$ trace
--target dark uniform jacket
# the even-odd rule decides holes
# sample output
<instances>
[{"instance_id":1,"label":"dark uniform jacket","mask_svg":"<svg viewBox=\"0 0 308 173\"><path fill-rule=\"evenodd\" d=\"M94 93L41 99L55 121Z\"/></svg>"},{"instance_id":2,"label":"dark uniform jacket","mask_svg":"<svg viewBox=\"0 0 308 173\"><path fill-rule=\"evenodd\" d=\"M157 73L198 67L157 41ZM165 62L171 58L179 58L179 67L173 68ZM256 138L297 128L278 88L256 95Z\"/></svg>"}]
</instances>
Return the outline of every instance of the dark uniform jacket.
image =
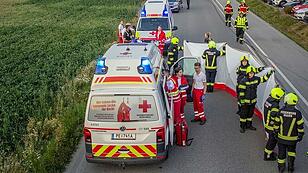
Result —
<instances>
[{"instance_id":1,"label":"dark uniform jacket","mask_svg":"<svg viewBox=\"0 0 308 173\"><path fill-rule=\"evenodd\" d=\"M281 143L288 145L295 145L298 140L298 136L303 137L304 133L304 120L303 120L301 112L294 107L296 106L289 106L287 105L280 109L280 110L277 117L278 117L276 121L277 130L274 131L279 134L278 135L278 142Z\"/></svg>"},{"instance_id":2,"label":"dark uniform jacket","mask_svg":"<svg viewBox=\"0 0 308 173\"><path fill-rule=\"evenodd\" d=\"M203 59L205 59L205 69L208 70L216 70L217 68L217 58L218 56L222 56L226 54L225 53L224 51L220 51L214 48L209 49L205 50L202 56Z\"/></svg>"},{"instance_id":3,"label":"dark uniform jacket","mask_svg":"<svg viewBox=\"0 0 308 173\"><path fill-rule=\"evenodd\" d=\"M279 111L279 106L280 100L274 98L270 96L265 102L264 105L264 113L265 129L268 133L272 132L274 130L274 126L276 123L277 112Z\"/></svg>"},{"instance_id":4,"label":"dark uniform jacket","mask_svg":"<svg viewBox=\"0 0 308 173\"><path fill-rule=\"evenodd\" d=\"M237 78L237 83L239 83L246 75L247 66L248 68L250 65L248 62L246 66L241 65L237 68L236 73L238 75ZM256 73L259 73L264 70L264 67L258 67L260 68L256 68Z\"/></svg>"},{"instance_id":5,"label":"dark uniform jacket","mask_svg":"<svg viewBox=\"0 0 308 173\"><path fill-rule=\"evenodd\" d=\"M260 83L263 83L267 81L272 73L272 71L271 71L264 76L260 77L256 76L251 77L253 78L248 78L247 76L241 80L238 87L239 87L239 95L240 103L243 104L253 104L257 102L257 88Z\"/></svg>"},{"instance_id":6,"label":"dark uniform jacket","mask_svg":"<svg viewBox=\"0 0 308 173\"><path fill-rule=\"evenodd\" d=\"M184 47L173 44L170 44L169 48L168 49L168 62L166 63L171 64L172 64L178 60L178 55L179 51L181 51L184 49L182 48Z\"/></svg>"}]
</instances>

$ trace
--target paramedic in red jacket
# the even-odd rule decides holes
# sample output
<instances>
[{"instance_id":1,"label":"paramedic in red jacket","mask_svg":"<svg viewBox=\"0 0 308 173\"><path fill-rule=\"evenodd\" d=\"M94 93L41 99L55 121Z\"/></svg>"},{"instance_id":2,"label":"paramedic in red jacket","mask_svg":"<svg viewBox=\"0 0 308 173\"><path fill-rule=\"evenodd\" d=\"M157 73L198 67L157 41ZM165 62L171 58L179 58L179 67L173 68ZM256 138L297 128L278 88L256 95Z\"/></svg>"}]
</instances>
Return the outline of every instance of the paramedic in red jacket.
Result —
<instances>
[{"instance_id":1,"label":"paramedic in red jacket","mask_svg":"<svg viewBox=\"0 0 308 173\"><path fill-rule=\"evenodd\" d=\"M166 40L166 36L161 26L158 26L158 27L155 33L156 41L160 42L159 43L158 48L160 49L161 53L163 53L165 41Z\"/></svg>"},{"instance_id":2,"label":"paramedic in red jacket","mask_svg":"<svg viewBox=\"0 0 308 173\"><path fill-rule=\"evenodd\" d=\"M177 83L175 79L175 78L170 76L170 73L167 69L166 71L165 69L164 74L167 78L165 89L166 89L168 96L169 105L170 105L171 99L172 97L173 101L173 113L174 113L173 117L174 121L174 125L181 123L181 113L180 115L181 100L180 93L178 89Z\"/></svg>"},{"instance_id":3,"label":"paramedic in red jacket","mask_svg":"<svg viewBox=\"0 0 308 173\"><path fill-rule=\"evenodd\" d=\"M201 64L198 62L197 61L194 65L195 72L193 78L192 92L193 96L194 112L195 113L194 118L191 122L196 122L201 121L200 124L200 125L204 125L206 121L206 117L204 111L204 106L203 104L207 88L206 77L206 75L202 72L201 68Z\"/></svg>"},{"instance_id":4,"label":"paramedic in red jacket","mask_svg":"<svg viewBox=\"0 0 308 173\"><path fill-rule=\"evenodd\" d=\"M176 69L175 67L175 76L173 77L175 80L179 90L180 91L181 103L180 111L181 115L181 119L183 119L185 118L184 113L184 108L186 104L187 97L187 93L186 91L189 87L187 80L183 75L183 72L181 67L177 67Z\"/></svg>"}]
</instances>

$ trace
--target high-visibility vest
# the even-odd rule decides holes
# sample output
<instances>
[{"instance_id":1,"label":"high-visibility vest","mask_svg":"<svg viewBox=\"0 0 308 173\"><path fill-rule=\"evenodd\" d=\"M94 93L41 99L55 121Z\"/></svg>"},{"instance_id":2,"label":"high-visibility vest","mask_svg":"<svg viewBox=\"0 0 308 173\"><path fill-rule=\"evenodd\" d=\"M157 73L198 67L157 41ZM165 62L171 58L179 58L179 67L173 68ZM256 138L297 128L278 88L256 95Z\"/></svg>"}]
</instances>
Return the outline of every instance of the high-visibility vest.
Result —
<instances>
[{"instance_id":1,"label":"high-visibility vest","mask_svg":"<svg viewBox=\"0 0 308 173\"><path fill-rule=\"evenodd\" d=\"M168 97L168 98L170 101L172 97L173 99L173 101L179 100L180 98L180 92L178 88L176 80L175 81L174 77L169 77L167 81L166 86L165 86L167 91ZM171 83L171 89L170 86L167 85L170 83Z\"/></svg>"},{"instance_id":2,"label":"high-visibility vest","mask_svg":"<svg viewBox=\"0 0 308 173\"><path fill-rule=\"evenodd\" d=\"M172 78L175 80L178 87L180 93L181 99L184 99L184 101L187 97L187 93L186 91L189 87L188 83L185 77L183 75L180 79L181 81L180 86L178 80L179 78L175 76Z\"/></svg>"},{"instance_id":3,"label":"high-visibility vest","mask_svg":"<svg viewBox=\"0 0 308 173\"><path fill-rule=\"evenodd\" d=\"M236 19L236 27L239 28L246 28L247 24L247 18L245 17L241 17L239 15Z\"/></svg>"},{"instance_id":4,"label":"high-visibility vest","mask_svg":"<svg viewBox=\"0 0 308 173\"><path fill-rule=\"evenodd\" d=\"M225 14L232 14L233 13L233 9L231 5L229 4L228 3L225 7L224 12L225 10Z\"/></svg>"},{"instance_id":5,"label":"high-visibility vest","mask_svg":"<svg viewBox=\"0 0 308 173\"><path fill-rule=\"evenodd\" d=\"M240 12L244 12L242 13L247 14L249 9L249 8L245 3L244 5L240 5L238 11Z\"/></svg>"}]
</instances>

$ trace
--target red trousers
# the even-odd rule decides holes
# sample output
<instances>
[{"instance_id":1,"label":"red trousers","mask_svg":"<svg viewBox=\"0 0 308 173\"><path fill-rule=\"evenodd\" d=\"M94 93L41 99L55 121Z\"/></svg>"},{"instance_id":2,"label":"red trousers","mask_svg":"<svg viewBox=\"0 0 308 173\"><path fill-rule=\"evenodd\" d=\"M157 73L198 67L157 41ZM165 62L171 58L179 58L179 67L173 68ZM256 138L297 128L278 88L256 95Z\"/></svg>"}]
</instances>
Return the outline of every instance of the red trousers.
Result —
<instances>
[{"instance_id":1,"label":"red trousers","mask_svg":"<svg viewBox=\"0 0 308 173\"><path fill-rule=\"evenodd\" d=\"M197 120L205 121L206 119L206 117L204 113L204 106L202 101L201 98L202 97L204 93L203 94L204 90L202 89L193 89L193 97L194 111L194 115L195 113L194 119Z\"/></svg>"},{"instance_id":2,"label":"red trousers","mask_svg":"<svg viewBox=\"0 0 308 173\"><path fill-rule=\"evenodd\" d=\"M184 108L186 104L187 97L185 96L184 98L181 94L181 105L180 109L181 117L183 120L185 118L184 113Z\"/></svg>"},{"instance_id":3,"label":"red trousers","mask_svg":"<svg viewBox=\"0 0 308 173\"><path fill-rule=\"evenodd\" d=\"M173 113L174 125L181 123L181 102L180 95L179 95L173 98L173 106L174 104L173 110L174 108ZM169 102L170 104L170 99Z\"/></svg>"},{"instance_id":4,"label":"red trousers","mask_svg":"<svg viewBox=\"0 0 308 173\"><path fill-rule=\"evenodd\" d=\"M117 42L119 43L123 43L122 34L118 32L117 33L118 38Z\"/></svg>"}]
</instances>

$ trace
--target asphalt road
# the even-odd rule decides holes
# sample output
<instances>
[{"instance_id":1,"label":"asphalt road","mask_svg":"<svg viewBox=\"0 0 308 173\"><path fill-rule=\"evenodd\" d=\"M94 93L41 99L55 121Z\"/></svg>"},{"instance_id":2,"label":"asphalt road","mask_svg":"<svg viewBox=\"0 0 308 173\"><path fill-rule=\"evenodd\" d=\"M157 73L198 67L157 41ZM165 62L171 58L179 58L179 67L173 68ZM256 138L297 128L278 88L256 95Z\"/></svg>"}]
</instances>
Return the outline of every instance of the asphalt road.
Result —
<instances>
[{"instance_id":1,"label":"asphalt road","mask_svg":"<svg viewBox=\"0 0 308 173\"><path fill-rule=\"evenodd\" d=\"M130 172L134 173L141 172L176 172L181 173L194 172L217 172L221 173L225 172L232 173L244 172L259 173L276 172L276 162L263 162L263 148L265 144L265 137L261 120L255 118L254 123L257 128L257 132L249 131L244 134L239 134L239 117L235 114L236 110L236 100L223 91L218 91L207 96L205 107L208 120L207 124L203 126L189 123L190 131L190 136L196 138L190 147L183 148L179 147L173 147L168 160L160 164L129 166L124 170L116 165L100 164L95 164L87 163L84 157L84 145L82 141L67 168L66 173L103 173ZM308 53L293 42L251 13L248 18L252 28L249 33L268 55L282 70L302 93L302 94L308 98L308 92L307 83L303 82L303 78L308 78L306 73L308 69L304 66L308 64L305 58L308 58ZM249 51L248 47L244 45L240 45L235 42L235 36L231 29L225 27L222 18L213 4L210 0L191 0L191 10L185 9L178 14L175 14L175 22L179 29L176 34L181 38L190 41L199 42L203 42L203 33L207 31L212 32L216 41L226 42L233 47ZM306 172L308 169L308 158L305 154L308 150L308 136L298 145L296 165L296 172ZM186 115L187 119L191 119L193 115L191 102L186 107ZM222 4L225 0L219 0Z\"/></svg>"}]
</instances>

